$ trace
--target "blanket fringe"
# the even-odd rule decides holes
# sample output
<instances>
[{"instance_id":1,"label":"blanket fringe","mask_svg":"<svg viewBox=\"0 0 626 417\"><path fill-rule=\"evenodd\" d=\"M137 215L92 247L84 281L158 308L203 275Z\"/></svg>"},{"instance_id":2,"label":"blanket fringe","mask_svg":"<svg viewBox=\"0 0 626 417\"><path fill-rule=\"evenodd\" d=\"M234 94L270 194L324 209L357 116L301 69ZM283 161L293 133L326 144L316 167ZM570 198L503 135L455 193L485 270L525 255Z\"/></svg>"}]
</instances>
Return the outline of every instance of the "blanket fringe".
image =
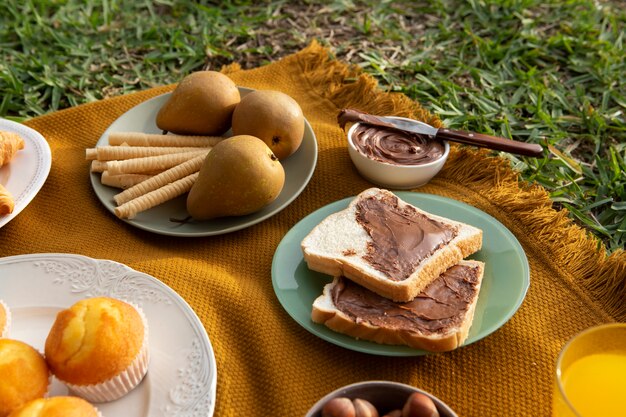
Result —
<instances>
[{"instance_id":1,"label":"blanket fringe","mask_svg":"<svg viewBox=\"0 0 626 417\"><path fill-rule=\"evenodd\" d=\"M626 251L618 250L607 256L607 252L598 238L576 224L568 215L568 210L555 211L548 193L542 186L529 184L520 180L519 175L512 169L506 159L490 155L487 151L455 146L455 151L451 153L445 168L440 175L468 186L496 205L510 217L519 220L536 240L539 247L544 248L547 256L553 259L559 269L564 270L574 283L586 290L608 313L618 321L626 321Z\"/></svg>"},{"instance_id":2,"label":"blanket fringe","mask_svg":"<svg viewBox=\"0 0 626 417\"><path fill-rule=\"evenodd\" d=\"M537 242L567 275L603 307L605 311L618 321L626 321L626 251L620 249L608 256L602 243L593 235L576 224L568 216L567 210L555 211L548 193L543 187L523 182L506 159L494 156L487 151L453 145L447 164L438 177L452 180L475 191L496 205L528 230ZM299 53L284 59L295 60L315 91L331 102L339 109L353 107L369 113L410 117L426 122L437 127L443 126L440 119L403 94L382 91L374 78L366 74L359 68L335 60L328 49L314 41Z\"/></svg>"},{"instance_id":3,"label":"blanket fringe","mask_svg":"<svg viewBox=\"0 0 626 417\"><path fill-rule=\"evenodd\" d=\"M338 109L347 108L353 108L370 113L384 115L393 114L399 116L416 118L438 127L442 126L440 119L403 94L386 92L381 91L376 80L362 71L358 66L348 65L335 59L328 50L314 40L310 45L298 53L287 58L295 61L305 75L312 88L324 98L332 102Z\"/></svg>"}]
</instances>

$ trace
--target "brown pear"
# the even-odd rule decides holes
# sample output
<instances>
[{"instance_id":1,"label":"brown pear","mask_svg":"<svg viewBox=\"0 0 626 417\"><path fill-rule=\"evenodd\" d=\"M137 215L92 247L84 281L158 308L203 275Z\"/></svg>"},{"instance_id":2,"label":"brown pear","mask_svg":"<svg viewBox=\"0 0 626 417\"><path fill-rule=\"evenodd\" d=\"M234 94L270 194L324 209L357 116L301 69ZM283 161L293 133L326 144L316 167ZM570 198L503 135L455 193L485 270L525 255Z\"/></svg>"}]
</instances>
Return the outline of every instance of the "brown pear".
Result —
<instances>
[{"instance_id":1,"label":"brown pear","mask_svg":"<svg viewBox=\"0 0 626 417\"><path fill-rule=\"evenodd\" d=\"M240 94L236 85L227 75L214 71L198 71L184 77L158 112L156 119L156 124L159 129L178 134L219 136L228 130L231 125L232 114L236 106L240 101Z\"/></svg>"},{"instance_id":2,"label":"brown pear","mask_svg":"<svg viewBox=\"0 0 626 417\"><path fill-rule=\"evenodd\" d=\"M228 216L240 216L253 213L268 205L278 197L284 185L285 173L282 164L262 140L248 135L240 135L226 139L219 143L210 151L201 168L198 178L188 194L187 203L187 211L195 220L205 220Z\"/></svg>"},{"instance_id":3,"label":"brown pear","mask_svg":"<svg viewBox=\"0 0 626 417\"><path fill-rule=\"evenodd\" d=\"M305 125L303 112L297 101L283 92L271 90L256 90L244 96L236 107L232 117L232 123L233 135L251 135L259 138L265 142L281 161L297 151L303 140Z\"/></svg>"}]
</instances>

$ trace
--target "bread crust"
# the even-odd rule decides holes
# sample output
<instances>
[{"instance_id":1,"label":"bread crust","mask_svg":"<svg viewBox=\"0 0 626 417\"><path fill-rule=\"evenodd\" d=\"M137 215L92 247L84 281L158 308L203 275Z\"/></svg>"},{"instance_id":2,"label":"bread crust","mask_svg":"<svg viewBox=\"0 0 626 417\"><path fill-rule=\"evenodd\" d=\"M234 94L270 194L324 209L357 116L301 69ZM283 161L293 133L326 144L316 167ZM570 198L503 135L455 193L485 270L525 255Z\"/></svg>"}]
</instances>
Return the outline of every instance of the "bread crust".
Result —
<instances>
[{"instance_id":1,"label":"bread crust","mask_svg":"<svg viewBox=\"0 0 626 417\"><path fill-rule=\"evenodd\" d=\"M311 319L315 322L324 325L333 330L356 338L389 345L405 345L413 348L435 352L440 352L453 350L461 346L468 336L471 327L484 273L484 263L477 261L461 261L462 265L474 266L478 268L478 279L474 296L470 303L461 323L457 327L451 328L443 334L429 333L423 333L401 329L395 329L380 327L365 321L354 320L337 308L332 301L331 290L339 282L336 276L332 282L324 287L323 294L318 297L313 304Z\"/></svg>"},{"instance_id":2,"label":"bread crust","mask_svg":"<svg viewBox=\"0 0 626 417\"><path fill-rule=\"evenodd\" d=\"M344 276L382 296L397 301L405 302L413 299L431 282L446 270L468 256L478 251L482 246L482 230L473 226L429 213L402 200L389 191L376 188L371 188L361 193L341 212L330 215L314 228L301 242L301 248L308 267L312 270L334 276ZM372 241L368 234L356 220L356 206L360 200L370 197L383 198L390 196L398 199L399 207L411 206L418 212L440 222L457 228L458 234L450 243L444 246L418 265L409 277L401 281L395 281L371 266L362 257L367 251L368 243ZM350 236L351 240L342 243L353 247L328 248L327 240L329 234L345 232Z\"/></svg>"}]
</instances>

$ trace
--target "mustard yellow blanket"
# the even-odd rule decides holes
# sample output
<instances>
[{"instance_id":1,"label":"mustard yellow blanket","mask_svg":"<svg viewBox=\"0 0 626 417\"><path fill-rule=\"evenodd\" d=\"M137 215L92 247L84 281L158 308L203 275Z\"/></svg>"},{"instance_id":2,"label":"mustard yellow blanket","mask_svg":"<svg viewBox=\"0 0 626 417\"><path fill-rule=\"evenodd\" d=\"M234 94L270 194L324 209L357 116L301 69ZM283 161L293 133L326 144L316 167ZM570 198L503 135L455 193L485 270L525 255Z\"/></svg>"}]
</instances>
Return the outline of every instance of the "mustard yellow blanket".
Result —
<instances>
[{"instance_id":1,"label":"mustard yellow blanket","mask_svg":"<svg viewBox=\"0 0 626 417\"><path fill-rule=\"evenodd\" d=\"M404 96L382 92L371 77L333 58L328 50L315 43L301 51L272 64L251 70L241 70L236 64L223 69L239 86L283 91L298 100L317 137L320 152L315 173L303 193L284 210L262 223L225 235L196 238L168 237L140 230L119 220L105 209L91 188L84 148L93 147L106 128L125 111L149 98L173 89L171 85L73 108L33 119L25 123L47 137L54 159L48 181L30 205L0 231L0 256L61 252L117 261L158 278L178 292L193 308L205 326L216 353L218 377L215 416L301 416L323 395L345 384L366 380L391 380L410 384L443 398L460 416L527 416L550 415L553 366L561 346L576 333L595 324L626 320L626 256L623 251L608 257L595 241L563 214L554 211L544 188L520 184L505 160L489 156L487 152L454 146L445 168L430 184L418 190L463 201L493 216L514 233L524 249L530 265L530 287L521 308L504 326L480 341L451 352L415 357L387 357L355 352L324 341L301 327L283 310L273 290L270 269L276 247L287 232L304 216L327 204L354 195L373 185L359 175L349 159L344 133L335 121L340 108L355 107L367 112L415 117L439 126L441 121Z\"/></svg>"}]
</instances>

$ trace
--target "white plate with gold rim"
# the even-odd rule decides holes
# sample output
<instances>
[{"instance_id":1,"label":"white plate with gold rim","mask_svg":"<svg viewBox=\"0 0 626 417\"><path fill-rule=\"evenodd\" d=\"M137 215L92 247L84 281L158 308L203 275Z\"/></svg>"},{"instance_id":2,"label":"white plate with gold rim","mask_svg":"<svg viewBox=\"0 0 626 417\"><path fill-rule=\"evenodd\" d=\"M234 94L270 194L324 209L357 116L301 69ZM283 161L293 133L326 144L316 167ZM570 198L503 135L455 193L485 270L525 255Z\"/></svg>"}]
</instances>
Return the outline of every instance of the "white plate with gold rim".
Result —
<instances>
[{"instance_id":1,"label":"white plate with gold rim","mask_svg":"<svg viewBox=\"0 0 626 417\"><path fill-rule=\"evenodd\" d=\"M0 298L10 307L12 318L10 338L23 341L43 352L46 337L58 312L81 299L96 296L107 296L135 303L143 309L149 325L150 353L151 358L148 373L140 385L123 398L112 402L96 404L105 417L181 416L208 417L213 415L215 403L217 376L216 363L212 347L204 327L191 307L173 290L154 277L134 270L125 265L110 260L98 260L74 254L32 254L0 258ZM60 382L53 378L50 395L67 395L69 390Z\"/></svg>"},{"instance_id":2,"label":"white plate with gold rim","mask_svg":"<svg viewBox=\"0 0 626 417\"><path fill-rule=\"evenodd\" d=\"M25 141L24 149L18 151L9 163L0 168L0 182L11 194L15 202L14 211L10 214L0 217L0 228L17 216L33 199L46 181L51 168L51 150L45 138L38 132L22 124L6 119L0 118L0 130L18 133Z\"/></svg>"}]
</instances>

